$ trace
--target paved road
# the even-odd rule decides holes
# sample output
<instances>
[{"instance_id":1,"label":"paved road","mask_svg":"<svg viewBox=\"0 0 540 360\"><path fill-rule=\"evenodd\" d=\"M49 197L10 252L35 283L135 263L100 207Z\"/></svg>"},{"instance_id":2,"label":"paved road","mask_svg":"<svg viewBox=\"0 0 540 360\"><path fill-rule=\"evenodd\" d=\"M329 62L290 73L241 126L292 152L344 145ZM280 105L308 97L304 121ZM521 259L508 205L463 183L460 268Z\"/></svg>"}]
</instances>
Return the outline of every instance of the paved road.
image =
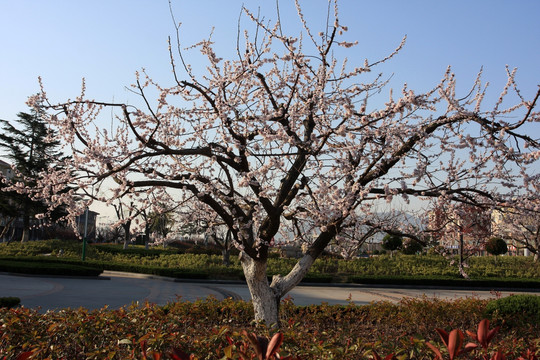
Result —
<instances>
[{"instance_id":1,"label":"paved road","mask_svg":"<svg viewBox=\"0 0 540 360\"><path fill-rule=\"evenodd\" d=\"M172 279L136 274L105 272L100 278L76 278L24 276L0 273L0 296L15 296L20 298L23 306L30 308L40 308L42 312L55 309L84 307L88 309L99 309L105 306L115 309L136 302L142 303L147 302L163 305L178 299L192 301L210 296L220 299L231 297L238 299L250 300L250 296L246 285L226 283L192 282L176 282ZM476 296L482 298L488 298L496 296L488 291L457 290L445 289L417 289L411 288L403 289L384 287L369 287L351 286L347 287L323 286L297 286L289 295L297 305L319 304L325 302L332 304L346 304L349 299L357 304L366 304L371 302L384 300L396 302L405 297L420 297L424 296L450 299L458 297ZM500 294L505 297L513 292L505 291Z\"/></svg>"},{"instance_id":2,"label":"paved road","mask_svg":"<svg viewBox=\"0 0 540 360\"><path fill-rule=\"evenodd\" d=\"M397 302L406 297L416 297L420 298L425 296L429 298L437 297L443 299L452 299L469 297L486 298L494 298L497 296L507 296L518 292L514 291L504 291L496 293L491 291L481 290L466 290L446 288L447 289L433 289L406 287L392 287L352 286L297 286L288 294L296 305L302 305L318 304L325 302L331 305L338 304L347 304L351 301L358 305L368 304L374 301L384 301ZM218 285L221 290L225 290L237 294L244 300L249 300L250 296L246 286L230 284ZM538 292L527 292L533 294L538 294Z\"/></svg>"},{"instance_id":3,"label":"paved road","mask_svg":"<svg viewBox=\"0 0 540 360\"><path fill-rule=\"evenodd\" d=\"M30 308L41 308L41 311L69 308L75 308L84 307L90 309L99 309L105 306L116 309L134 302L148 302L163 305L181 298L187 301L193 301L211 296L221 299L227 297L228 293L215 288L210 284L177 283L164 278L138 277L113 273L96 278L39 277L29 276L9 275L0 273L0 296L15 296L20 298L23 306Z\"/></svg>"}]
</instances>

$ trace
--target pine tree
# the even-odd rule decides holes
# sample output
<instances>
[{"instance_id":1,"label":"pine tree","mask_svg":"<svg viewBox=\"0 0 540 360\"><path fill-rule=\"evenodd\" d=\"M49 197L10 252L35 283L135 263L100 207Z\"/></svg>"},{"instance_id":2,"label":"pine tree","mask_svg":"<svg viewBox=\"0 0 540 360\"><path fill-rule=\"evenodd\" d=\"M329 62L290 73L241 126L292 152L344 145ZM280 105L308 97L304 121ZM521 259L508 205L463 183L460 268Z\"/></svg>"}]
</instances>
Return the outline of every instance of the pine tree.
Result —
<instances>
[{"instance_id":1,"label":"pine tree","mask_svg":"<svg viewBox=\"0 0 540 360\"><path fill-rule=\"evenodd\" d=\"M47 127L38 111L34 110L30 113L19 112L15 121L0 120L3 130L0 136L0 146L6 153L6 158L10 160L16 170L14 179L5 179L4 187L9 186L11 182L23 182L26 188L35 188L40 172L55 164L58 160L63 159L62 153L57 150L61 143L57 140L53 140L55 133ZM23 224L23 230L20 241L24 242L28 240L31 226L31 218L47 209L43 202L33 200L30 194L20 194L14 191L4 191L2 195L2 205L0 212L7 218L21 217Z\"/></svg>"}]
</instances>

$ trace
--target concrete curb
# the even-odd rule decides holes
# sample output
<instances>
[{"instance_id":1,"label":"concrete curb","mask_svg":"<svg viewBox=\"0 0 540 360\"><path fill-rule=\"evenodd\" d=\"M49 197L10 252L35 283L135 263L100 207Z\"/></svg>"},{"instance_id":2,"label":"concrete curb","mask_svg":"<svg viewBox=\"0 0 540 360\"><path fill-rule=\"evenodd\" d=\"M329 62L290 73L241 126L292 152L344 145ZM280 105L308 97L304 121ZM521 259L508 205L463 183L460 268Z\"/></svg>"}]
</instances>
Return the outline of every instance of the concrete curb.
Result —
<instances>
[{"instance_id":1,"label":"concrete curb","mask_svg":"<svg viewBox=\"0 0 540 360\"><path fill-rule=\"evenodd\" d=\"M101 275L97 276L78 276L64 275L42 274L28 274L22 273L4 272L0 272L0 275L5 275L21 277L25 277L48 278L58 278L75 279L98 280L110 280L110 277L104 276L103 277L103 272Z\"/></svg>"},{"instance_id":2,"label":"concrete curb","mask_svg":"<svg viewBox=\"0 0 540 360\"><path fill-rule=\"evenodd\" d=\"M120 277L129 278L148 279L165 281L176 282L177 279L170 277L161 276L149 274L137 273L114 271L104 270L101 276L108 277Z\"/></svg>"}]
</instances>

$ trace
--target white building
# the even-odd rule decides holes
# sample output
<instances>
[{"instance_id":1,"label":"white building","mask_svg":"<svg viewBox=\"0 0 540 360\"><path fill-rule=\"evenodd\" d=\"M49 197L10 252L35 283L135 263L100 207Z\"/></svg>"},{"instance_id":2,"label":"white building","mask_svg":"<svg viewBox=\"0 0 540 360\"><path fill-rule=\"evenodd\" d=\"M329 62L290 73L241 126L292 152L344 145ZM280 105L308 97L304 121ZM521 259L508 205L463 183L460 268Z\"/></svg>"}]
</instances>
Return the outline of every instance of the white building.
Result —
<instances>
[{"instance_id":1,"label":"white building","mask_svg":"<svg viewBox=\"0 0 540 360\"><path fill-rule=\"evenodd\" d=\"M10 179L14 177L13 171L10 164L6 162L5 162L0 159L0 171L2 174L2 176L8 179Z\"/></svg>"}]
</instances>

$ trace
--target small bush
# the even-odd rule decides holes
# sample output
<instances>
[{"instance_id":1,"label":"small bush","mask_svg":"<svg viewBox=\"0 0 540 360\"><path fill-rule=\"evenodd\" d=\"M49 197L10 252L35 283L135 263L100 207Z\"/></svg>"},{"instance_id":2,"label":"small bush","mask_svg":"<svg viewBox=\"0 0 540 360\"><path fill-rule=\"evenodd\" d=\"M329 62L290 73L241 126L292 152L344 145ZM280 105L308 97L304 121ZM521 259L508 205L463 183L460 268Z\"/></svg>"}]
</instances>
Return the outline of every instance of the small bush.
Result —
<instances>
[{"instance_id":1,"label":"small bush","mask_svg":"<svg viewBox=\"0 0 540 360\"><path fill-rule=\"evenodd\" d=\"M0 308L9 308L7 309L13 308L19 305L20 303L20 298L16 297L0 297Z\"/></svg>"},{"instance_id":2,"label":"small bush","mask_svg":"<svg viewBox=\"0 0 540 360\"><path fill-rule=\"evenodd\" d=\"M492 301L487 304L485 311L486 316L496 320L504 320L503 323L528 322L534 324L540 324L540 296L523 294L518 295L513 295L495 300Z\"/></svg>"}]
</instances>

